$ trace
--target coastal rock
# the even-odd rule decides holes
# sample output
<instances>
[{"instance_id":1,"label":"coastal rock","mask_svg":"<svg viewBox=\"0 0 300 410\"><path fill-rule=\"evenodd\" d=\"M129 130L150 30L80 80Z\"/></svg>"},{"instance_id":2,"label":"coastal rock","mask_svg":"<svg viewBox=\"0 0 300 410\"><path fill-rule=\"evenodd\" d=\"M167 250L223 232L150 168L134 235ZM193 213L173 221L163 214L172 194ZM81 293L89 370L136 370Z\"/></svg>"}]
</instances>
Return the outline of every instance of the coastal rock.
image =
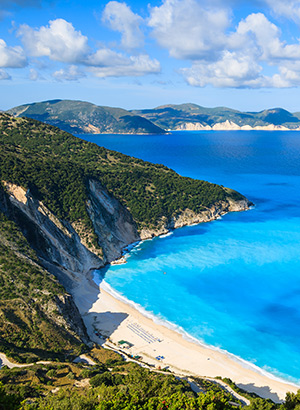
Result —
<instances>
[{"instance_id":1,"label":"coastal rock","mask_svg":"<svg viewBox=\"0 0 300 410\"><path fill-rule=\"evenodd\" d=\"M195 212L189 209L185 210L178 215L173 217L168 226L169 228L174 229L185 226L207 222L220 218L223 215L229 212L234 212L241 211L249 209L251 203L247 199L243 199L239 201L227 200L229 201L222 201L203 211L199 213L195 213Z\"/></svg>"},{"instance_id":2,"label":"coastal rock","mask_svg":"<svg viewBox=\"0 0 300 410\"><path fill-rule=\"evenodd\" d=\"M237 212L246 210L251 207L252 203L244 197L243 199L239 200L235 200L228 198L228 201L221 201L207 209L198 213L195 212L189 209L186 209L174 216L169 220L162 218L160 228L151 230L152 229L143 229L140 233L141 239L150 239L154 237L166 234L172 229L180 228L180 227L207 222L217 219L223 215L229 212Z\"/></svg>"},{"instance_id":3,"label":"coastal rock","mask_svg":"<svg viewBox=\"0 0 300 410\"><path fill-rule=\"evenodd\" d=\"M87 205L87 209L97 235L99 243L104 250L104 262L110 262L120 257L122 253L122 249L128 245L139 240L140 239L135 222L129 212L118 200L108 193L106 189L97 180L89 180L89 200Z\"/></svg>"},{"instance_id":4,"label":"coastal rock","mask_svg":"<svg viewBox=\"0 0 300 410\"><path fill-rule=\"evenodd\" d=\"M198 122L184 122L175 127L175 130L193 131L198 130L210 130L212 129L211 126L207 125L203 125L202 123Z\"/></svg>"},{"instance_id":5,"label":"coastal rock","mask_svg":"<svg viewBox=\"0 0 300 410\"><path fill-rule=\"evenodd\" d=\"M103 261L83 245L80 237L70 223L60 220L40 201L33 196L30 191L12 184L3 181L10 203L10 213L21 228L25 236L42 259L47 263L59 267L74 277L91 269L103 266Z\"/></svg>"},{"instance_id":6,"label":"coastal rock","mask_svg":"<svg viewBox=\"0 0 300 410\"><path fill-rule=\"evenodd\" d=\"M214 126L213 124L212 130L239 130L242 128L234 122L227 120L224 122L215 124Z\"/></svg>"},{"instance_id":7,"label":"coastal rock","mask_svg":"<svg viewBox=\"0 0 300 410\"><path fill-rule=\"evenodd\" d=\"M64 320L62 324L66 328L68 328L69 332L73 332L75 337L78 337L83 341L87 343L89 342L89 338L84 324L81 316L75 303L74 302L73 297L69 294L65 293L64 295L60 295L56 297L55 304L60 313ZM54 319L57 320L57 314Z\"/></svg>"},{"instance_id":8,"label":"coastal rock","mask_svg":"<svg viewBox=\"0 0 300 410\"><path fill-rule=\"evenodd\" d=\"M201 131L202 130L224 131L229 130L238 130L253 131L257 130L270 131L286 131L291 130L285 126L279 125L270 124L262 126L257 126L253 127L249 125L245 125L241 126L229 120L225 120L227 121L221 123L217 123L212 126L198 122L192 123L194 122L188 122L182 123L174 128L174 130L194 131L197 130ZM295 131L299 131L300 127L292 129Z\"/></svg>"},{"instance_id":9,"label":"coastal rock","mask_svg":"<svg viewBox=\"0 0 300 410\"><path fill-rule=\"evenodd\" d=\"M89 179L88 186L88 194L87 209L99 245L97 249L86 237L86 229L78 223L71 223L59 220L42 202L38 200L28 191L11 183L3 182L6 189L11 207L11 212L31 244L36 250L43 261L60 279L68 290L72 287L66 279L67 275L71 280L80 280L80 275L86 275L90 271L101 267L121 257L123 249L132 243L166 234L172 229L213 220L231 211L240 211L248 209L251 204L246 198L239 200L228 199L220 202L198 213L188 209L183 210L170 218L162 217L159 224L155 228L145 227L138 232L137 227L129 211L101 185L99 181Z\"/></svg>"}]
</instances>

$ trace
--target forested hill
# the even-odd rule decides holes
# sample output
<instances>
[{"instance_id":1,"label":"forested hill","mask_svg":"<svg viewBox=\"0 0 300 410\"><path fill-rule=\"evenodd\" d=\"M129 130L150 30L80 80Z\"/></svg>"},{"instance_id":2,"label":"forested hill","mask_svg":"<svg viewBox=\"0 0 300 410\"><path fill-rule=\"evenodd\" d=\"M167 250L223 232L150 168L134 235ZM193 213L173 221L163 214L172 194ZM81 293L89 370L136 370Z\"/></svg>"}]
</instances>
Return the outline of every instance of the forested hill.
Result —
<instances>
[{"instance_id":1,"label":"forested hill","mask_svg":"<svg viewBox=\"0 0 300 410\"><path fill-rule=\"evenodd\" d=\"M199 180L183 177L163 165L156 165L109 150L79 139L57 128L39 122L32 119L15 118L7 114L0 114L0 142L1 146L0 157L0 176L2 180L27 188L49 208L57 217L72 222L80 220L89 226L90 222L86 207L87 199L87 180L97 180L129 210L139 229L146 226L151 227L161 223L162 217L168 221L187 208L197 213L203 211L220 201L237 200L243 200L244 196L218 185Z\"/></svg>"},{"instance_id":2,"label":"forested hill","mask_svg":"<svg viewBox=\"0 0 300 410\"><path fill-rule=\"evenodd\" d=\"M43 102L28 104L16 107L8 111L9 114L31 118L53 125L73 134L81 134L86 133L97 134L101 133L140 134L160 134L165 132L164 130L145 118L120 108L104 107L87 102L70 100L52 100Z\"/></svg>"},{"instance_id":3,"label":"forested hill","mask_svg":"<svg viewBox=\"0 0 300 410\"><path fill-rule=\"evenodd\" d=\"M254 129L281 130L291 130L300 129L300 112L293 113L281 108L266 109L259 112L244 112L226 107L218 107L210 108L191 103L179 104L168 104L151 109L133 110L128 111L121 108L98 106L89 102L69 100L52 100L17 106L6 112L18 117L29 117L53 125L73 134L81 134L85 133L96 134L102 133L139 134L162 134L172 130L234 130L239 129L250 130Z\"/></svg>"},{"instance_id":4,"label":"forested hill","mask_svg":"<svg viewBox=\"0 0 300 410\"><path fill-rule=\"evenodd\" d=\"M206 127L206 129L210 129L219 125L227 122L224 128L225 130L228 125L228 129L241 127L250 127L254 129L257 127L268 127L273 126L278 128L283 127L290 129L296 129L300 127L300 117L299 113L293 113L281 108L266 109L259 112L244 112L225 107L208 108L194 104L187 103L178 105L172 104L157 107L153 109L135 110L131 111L136 115L139 115L161 127L167 130L188 129Z\"/></svg>"}]
</instances>

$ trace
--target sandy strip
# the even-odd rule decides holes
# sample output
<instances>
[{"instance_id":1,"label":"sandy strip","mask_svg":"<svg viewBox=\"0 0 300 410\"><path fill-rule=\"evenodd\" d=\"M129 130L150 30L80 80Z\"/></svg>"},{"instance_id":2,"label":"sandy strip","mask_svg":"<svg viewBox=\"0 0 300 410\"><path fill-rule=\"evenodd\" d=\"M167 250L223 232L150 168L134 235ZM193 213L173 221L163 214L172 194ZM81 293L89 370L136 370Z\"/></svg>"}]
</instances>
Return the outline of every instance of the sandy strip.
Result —
<instances>
[{"instance_id":1,"label":"sandy strip","mask_svg":"<svg viewBox=\"0 0 300 410\"><path fill-rule=\"evenodd\" d=\"M167 367L177 373L210 377L222 376L230 378L242 388L250 392L254 392L264 398L269 398L276 402L282 401L288 391L297 392L299 387L271 377L264 373L255 371L253 367L244 365L222 352L184 339L180 334L156 322L142 314L132 306L114 297L106 291L106 285L101 283L100 290L89 278L80 283L73 293L76 302L92 340L99 344L104 344L105 338L109 337L110 341L117 345L119 341L124 340L132 344L132 347L122 349L128 354L142 356L143 361L161 368ZM160 357L164 359L156 359Z\"/></svg>"}]
</instances>

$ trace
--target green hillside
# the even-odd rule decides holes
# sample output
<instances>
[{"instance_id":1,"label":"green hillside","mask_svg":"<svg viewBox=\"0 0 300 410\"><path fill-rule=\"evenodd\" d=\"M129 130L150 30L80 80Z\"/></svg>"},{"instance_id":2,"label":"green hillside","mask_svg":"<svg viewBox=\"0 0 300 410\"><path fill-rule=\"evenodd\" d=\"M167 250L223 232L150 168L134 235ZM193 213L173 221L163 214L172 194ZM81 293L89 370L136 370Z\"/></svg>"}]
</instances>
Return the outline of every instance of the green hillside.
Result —
<instances>
[{"instance_id":1,"label":"green hillside","mask_svg":"<svg viewBox=\"0 0 300 410\"><path fill-rule=\"evenodd\" d=\"M176 409L202 410L232 410L236 408L232 403L239 404L230 394L211 382L201 380L197 381L201 387L201 393L195 394L186 380L180 379L169 373L161 374L142 368L136 364L122 361L121 357L115 354L114 358L106 359L106 355L98 354L97 365L91 367L66 363L50 363L44 366L38 365L24 369L0 370L0 409L11 410L23 409L30 410L144 410ZM266 410L271 410L272 407L267 401L263 401Z\"/></svg>"},{"instance_id":2,"label":"green hillside","mask_svg":"<svg viewBox=\"0 0 300 410\"><path fill-rule=\"evenodd\" d=\"M225 107L207 108L193 104L183 104L179 105L165 105L153 109L143 110L137 110L131 111L137 115L140 115L165 129L176 129L182 124L187 122L192 123L200 123L205 126L206 125L212 126L218 123L229 121L233 122L240 126L248 125L252 127L259 126L266 126L270 124L281 125L292 129L300 126L300 120L298 116L280 108L271 109L260 112L242 112Z\"/></svg>"},{"instance_id":3,"label":"green hillside","mask_svg":"<svg viewBox=\"0 0 300 410\"><path fill-rule=\"evenodd\" d=\"M229 191L220 186L203 181L180 176L170 169L162 165L156 165L109 150L79 139L57 128L29 119L15 118L5 114L0 115L0 175L1 179L30 189L58 217L72 222L80 220L90 227L90 221L86 210L87 192L87 180L96 179L124 205L128 208L139 228L158 225L163 217L168 219L187 208L199 212L220 201L224 201L228 198L240 199L244 198L235 192Z\"/></svg>"},{"instance_id":4,"label":"green hillside","mask_svg":"<svg viewBox=\"0 0 300 410\"><path fill-rule=\"evenodd\" d=\"M94 134L103 133L140 134L163 134L168 130L179 129L181 125L188 123L199 123L205 126L213 126L218 123L229 121L234 123L241 127L247 125L252 127L274 125L294 129L300 127L300 113L291 113L281 108L266 109L260 112L243 112L225 107L209 108L190 103L175 105L170 104L151 109L127 111L121 108L98 106L87 102L68 100L52 100L38 103L27 104L10 109L6 112L18 117L25 116L56 126L65 131L75 134L89 133Z\"/></svg>"},{"instance_id":5,"label":"green hillside","mask_svg":"<svg viewBox=\"0 0 300 410\"><path fill-rule=\"evenodd\" d=\"M148 120L142 117L120 108L101 107L87 102L68 100L52 100L39 103L30 104L19 106L7 111L10 114L17 116L22 116L35 119L58 127L68 132L75 134L89 133L93 134L104 133L123 133L127 134L134 133L148 134L163 133L165 131L155 125Z\"/></svg>"}]
</instances>

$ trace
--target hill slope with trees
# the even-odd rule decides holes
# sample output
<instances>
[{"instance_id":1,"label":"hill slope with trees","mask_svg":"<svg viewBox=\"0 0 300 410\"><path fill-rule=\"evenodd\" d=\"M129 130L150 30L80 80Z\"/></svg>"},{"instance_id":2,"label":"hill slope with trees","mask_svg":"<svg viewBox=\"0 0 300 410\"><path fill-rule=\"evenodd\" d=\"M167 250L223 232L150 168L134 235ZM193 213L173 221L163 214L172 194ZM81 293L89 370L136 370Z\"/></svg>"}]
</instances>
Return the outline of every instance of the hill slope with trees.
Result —
<instances>
[{"instance_id":1,"label":"hill slope with trees","mask_svg":"<svg viewBox=\"0 0 300 410\"><path fill-rule=\"evenodd\" d=\"M133 133L150 134L164 133L164 130L154 124L145 118L120 108L102 107L88 102L69 100L53 100L44 102L28 104L16 107L6 112L16 116L22 116L35 119L58 127L65 131L75 134L89 133L94 134L104 133L129 134Z\"/></svg>"}]
</instances>

